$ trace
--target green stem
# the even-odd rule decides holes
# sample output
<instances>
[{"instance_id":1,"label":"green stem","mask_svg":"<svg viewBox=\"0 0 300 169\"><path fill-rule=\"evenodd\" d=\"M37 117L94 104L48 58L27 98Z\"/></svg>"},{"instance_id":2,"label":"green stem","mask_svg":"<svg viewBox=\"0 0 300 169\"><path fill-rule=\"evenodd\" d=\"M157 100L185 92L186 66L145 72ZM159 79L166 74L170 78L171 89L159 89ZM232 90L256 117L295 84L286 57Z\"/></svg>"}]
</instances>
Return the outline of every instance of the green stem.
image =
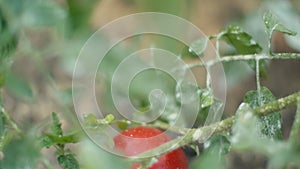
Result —
<instances>
[{"instance_id":1,"label":"green stem","mask_svg":"<svg viewBox=\"0 0 300 169\"><path fill-rule=\"evenodd\" d=\"M256 65L256 81L257 89L258 97L258 101L260 106L262 105L261 92L260 77L260 69L259 65L260 59L258 58L257 57L255 61Z\"/></svg>"},{"instance_id":2,"label":"green stem","mask_svg":"<svg viewBox=\"0 0 300 169\"><path fill-rule=\"evenodd\" d=\"M300 59L300 53L273 53L273 55L272 56L264 55L243 55L227 56L223 56L220 58L216 60L212 60L204 63L200 62L191 64L189 64L188 68L201 67L206 66L210 66L214 65L218 63L237 61L246 61L258 59L260 60L264 60L281 59Z\"/></svg>"},{"instance_id":3,"label":"green stem","mask_svg":"<svg viewBox=\"0 0 300 169\"><path fill-rule=\"evenodd\" d=\"M232 116L232 117L226 119L208 126L200 127L202 128L193 129L189 129L187 133L184 136L178 137L149 151L143 153L135 157L131 157L132 162L133 161L139 161L144 160L141 158L152 157L158 157L160 154L168 152L189 144L196 141L199 141L204 142L210 135L221 133L228 130L232 127L235 117L236 116ZM300 100L300 92L298 92L283 98L277 100L254 109L254 113L259 116L264 116L269 114L297 104L298 103L296 102Z\"/></svg>"}]
</instances>

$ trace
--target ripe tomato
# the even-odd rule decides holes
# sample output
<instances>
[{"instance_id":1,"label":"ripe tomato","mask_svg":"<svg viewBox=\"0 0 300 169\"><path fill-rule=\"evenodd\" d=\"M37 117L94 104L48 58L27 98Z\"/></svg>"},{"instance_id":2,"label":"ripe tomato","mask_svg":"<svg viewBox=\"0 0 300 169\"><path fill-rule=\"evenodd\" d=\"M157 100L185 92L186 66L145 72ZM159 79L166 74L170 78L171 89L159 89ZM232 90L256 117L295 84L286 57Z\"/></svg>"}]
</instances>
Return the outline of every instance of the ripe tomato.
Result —
<instances>
[{"instance_id":1,"label":"ripe tomato","mask_svg":"<svg viewBox=\"0 0 300 169\"><path fill-rule=\"evenodd\" d=\"M129 156L133 156L154 148L158 146L171 140L172 139L161 131L155 128L141 126L138 127L132 128L122 131L121 133L114 137L115 149L121 152L125 155ZM152 165L149 169L188 169L188 161L182 149L178 149L174 150L165 154L158 158L158 161ZM136 169L141 164L133 164L132 168Z\"/></svg>"}]
</instances>

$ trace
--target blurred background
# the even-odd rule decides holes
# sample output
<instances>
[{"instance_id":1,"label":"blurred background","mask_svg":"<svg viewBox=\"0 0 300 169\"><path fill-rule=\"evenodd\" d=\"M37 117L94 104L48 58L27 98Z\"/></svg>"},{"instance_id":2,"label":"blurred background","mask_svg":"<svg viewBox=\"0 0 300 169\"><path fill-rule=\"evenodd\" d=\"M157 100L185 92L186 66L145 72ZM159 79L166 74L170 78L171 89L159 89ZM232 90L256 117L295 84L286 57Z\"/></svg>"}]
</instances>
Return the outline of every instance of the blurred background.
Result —
<instances>
[{"instance_id":1,"label":"blurred background","mask_svg":"<svg viewBox=\"0 0 300 169\"><path fill-rule=\"evenodd\" d=\"M173 14L186 19L193 23L207 35L214 35L218 33L230 24L238 24L247 32L262 46L266 53L268 41L262 18L264 12L270 10L279 17L286 26L300 33L300 0L253 0L249 1L243 0L191 0L187 1L177 0L73 0L1 0L0 5L0 45L1 51L0 84L5 77L5 86L3 90L3 101L6 109L23 128L28 130L35 127L41 130L48 124L52 112L58 112L63 120L63 127L67 129L79 126L73 109L72 94L72 75L76 59L82 46L91 35L102 26L120 17L139 12L161 12ZM263 78L262 85L267 86L277 98L283 97L300 90L300 60L273 60L267 63L267 77ZM246 92L256 88L254 72L246 63L240 62L224 64L227 80L227 99L224 117L232 116L241 102ZM266 168L266 158L251 152L232 152L227 159L231 168ZM280 33L276 33L273 39L273 52L300 52L300 35L293 37L288 37ZM104 66L109 73L126 53L131 53L123 46L114 48L109 54L109 58ZM294 116L295 109L281 111L283 118L283 136L287 138ZM167 39L161 39L157 42L156 47L164 46L171 50L177 47L171 43L166 45ZM110 112L114 109L107 105L111 98L104 96L100 98L106 101L102 103L105 112ZM221 55L233 54L232 49L225 44L221 44ZM55 164L52 154L53 150L49 149L42 152L45 156L49 156L51 163ZM144 95L137 104L140 108L147 105L144 101ZM203 70L194 69L199 76L203 75ZM40 164L37 168L46 168L44 164ZM144 47L153 45L145 42ZM187 62L193 62L193 59L187 59ZM205 82L199 81L200 86Z\"/></svg>"}]
</instances>

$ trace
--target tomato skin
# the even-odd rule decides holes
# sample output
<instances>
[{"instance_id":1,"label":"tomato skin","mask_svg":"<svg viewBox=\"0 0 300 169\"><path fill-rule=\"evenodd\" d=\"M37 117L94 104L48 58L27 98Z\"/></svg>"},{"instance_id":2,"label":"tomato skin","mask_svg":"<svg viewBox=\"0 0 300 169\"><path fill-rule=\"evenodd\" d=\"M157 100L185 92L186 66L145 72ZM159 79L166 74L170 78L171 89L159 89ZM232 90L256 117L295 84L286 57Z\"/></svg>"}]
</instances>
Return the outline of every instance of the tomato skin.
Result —
<instances>
[{"instance_id":1,"label":"tomato skin","mask_svg":"<svg viewBox=\"0 0 300 169\"><path fill-rule=\"evenodd\" d=\"M134 156L146 151L154 148L158 146L171 140L171 138L165 134L160 130L155 128L143 126L132 128L122 131L121 133L114 137L115 149L121 152L127 156ZM149 169L188 169L188 161L182 149L178 149L174 150L165 154L158 158L158 161L152 165ZM131 167L134 169L138 168L139 164L135 164Z\"/></svg>"}]
</instances>

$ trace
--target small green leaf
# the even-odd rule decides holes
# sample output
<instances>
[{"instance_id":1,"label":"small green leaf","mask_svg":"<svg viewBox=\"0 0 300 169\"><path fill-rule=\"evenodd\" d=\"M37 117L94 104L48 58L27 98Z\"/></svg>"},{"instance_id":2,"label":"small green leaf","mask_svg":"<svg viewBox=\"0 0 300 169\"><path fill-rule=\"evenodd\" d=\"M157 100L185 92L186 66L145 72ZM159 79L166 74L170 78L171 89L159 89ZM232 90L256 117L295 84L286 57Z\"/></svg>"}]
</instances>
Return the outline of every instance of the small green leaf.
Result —
<instances>
[{"instance_id":1,"label":"small green leaf","mask_svg":"<svg viewBox=\"0 0 300 169\"><path fill-rule=\"evenodd\" d=\"M189 51L190 47L188 46L184 46L181 52L181 56L182 58L186 57L191 58L198 58L197 54L195 52L191 51Z\"/></svg>"},{"instance_id":2,"label":"small green leaf","mask_svg":"<svg viewBox=\"0 0 300 169\"><path fill-rule=\"evenodd\" d=\"M33 133L31 134L25 133L27 134L23 137L17 139L15 138L10 141L5 148L3 152L4 156L3 160L0 160L0 168L7 169L19 169L32 168L36 168L37 166L38 161L41 156L40 155L40 150L36 141L36 139Z\"/></svg>"},{"instance_id":3,"label":"small green leaf","mask_svg":"<svg viewBox=\"0 0 300 169\"><path fill-rule=\"evenodd\" d=\"M269 115L261 117L260 120L260 125L262 133L266 136L270 138L276 139L280 139L282 138L281 125L281 116L279 112L276 112ZM246 93L244 98L244 102L249 104L253 109L257 107L271 102L275 100L275 98L269 89L265 87L262 87L260 93L257 92L259 91L250 91Z\"/></svg>"},{"instance_id":4,"label":"small green leaf","mask_svg":"<svg viewBox=\"0 0 300 169\"><path fill-rule=\"evenodd\" d=\"M195 56L203 56L203 54L207 46L207 44L209 40L207 37L203 37L205 38L202 38L193 42L188 49L189 53L193 53L197 55ZM190 56L194 56L196 55L192 55Z\"/></svg>"},{"instance_id":5,"label":"small green leaf","mask_svg":"<svg viewBox=\"0 0 300 169\"><path fill-rule=\"evenodd\" d=\"M206 169L209 165L209 168L220 169L226 168L225 161L225 155L227 152L230 146L230 144L226 137L219 135L213 137L208 141L206 142L204 146L206 146L206 147L202 155L201 155L193 161L192 162L189 168L194 169Z\"/></svg>"},{"instance_id":6,"label":"small green leaf","mask_svg":"<svg viewBox=\"0 0 300 169\"><path fill-rule=\"evenodd\" d=\"M12 22L8 22L7 17L4 12L4 10L1 10L0 13L0 32L1 36L0 43L0 65L2 66L7 58L13 55L10 55L15 51L17 44L18 39L16 34L17 31L12 28L11 23Z\"/></svg>"},{"instance_id":7,"label":"small green leaf","mask_svg":"<svg viewBox=\"0 0 300 169\"><path fill-rule=\"evenodd\" d=\"M61 167L63 167L65 169L79 169L79 164L77 160L76 159L73 154L68 154L64 155L60 155L57 159L57 160Z\"/></svg>"},{"instance_id":8,"label":"small green leaf","mask_svg":"<svg viewBox=\"0 0 300 169\"><path fill-rule=\"evenodd\" d=\"M294 36L297 34L296 32L291 30L284 25L279 21L278 17L274 15L269 11L265 13L263 17L264 23L267 29L267 33L269 37L270 40L274 31L278 31L289 35Z\"/></svg>"},{"instance_id":9,"label":"small green leaf","mask_svg":"<svg viewBox=\"0 0 300 169\"><path fill-rule=\"evenodd\" d=\"M41 146L41 147L45 147L48 148L54 145L56 145L56 141L55 143L51 138L44 134L45 135L42 135L39 139Z\"/></svg>"},{"instance_id":10,"label":"small green leaf","mask_svg":"<svg viewBox=\"0 0 300 169\"><path fill-rule=\"evenodd\" d=\"M101 125L106 125L111 124L114 120L114 116L112 114L108 114L104 119L99 119L93 114L91 113L84 116L84 122L87 127L92 128L96 128L100 126Z\"/></svg>"},{"instance_id":11,"label":"small green leaf","mask_svg":"<svg viewBox=\"0 0 300 169\"><path fill-rule=\"evenodd\" d=\"M113 114L108 114L103 120L105 123L109 124L115 120L113 119L115 119Z\"/></svg>"},{"instance_id":12,"label":"small green leaf","mask_svg":"<svg viewBox=\"0 0 300 169\"><path fill-rule=\"evenodd\" d=\"M205 108L211 106L214 102L214 96L211 90L209 89L201 89L199 90L200 94L200 102L201 108Z\"/></svg>"},{"instance_id":13,"label":"small green leaf","mask_svg":"<svg viewBox=\"0 0 300 169\"><path fill-rule=\"evenodd\" d=\"M84 124L89 128L94 128L98 126L98 118L93 114L92 113L84 115Z\"/></svg>"},{"instance_id":14,"label":"small green leaf","mask_svg":"<svg viewBox=\"0 0 300 169\"><path fill-rule=\"evenodd\" d=\"M257 43L255 41L250 35L242 30L239 26L234 25L230 25L219 35L221 35L220 38L230 45L233 46L238 54L253 54L260 53L262 50L261 46Z\"/></svg>"},{"instance_id":15,"label":"small green leaf","mask_svg":"<svg viewBox=\"0 0 300 169\"><path fill-rule=\"evenodd\" d=\"M300 154L298 150L291 146L290 142L279 140L275 140L265 137L261 137L262 131L261 132L260 119L254 113L250 105L246 103L242 103L239 107L237 111L233 126L232 127L232 138L231 136L232 149L237 150L250 150L268 157L268 168L284 168L290 163L299 164L299 160Z\"/></svg>"},{"instance_id":16,"label":"small green leaf","mask_svg":"<svg viewBox=\"0 0 300 169\"><path fill-rule=\"evenodd\" d=\"M252 38L252 36L242 30L243 29L238 26L234 25L229 25L226 29L226 30L220 33L221 37L220 38L230 45L234 47L238 55L239 54L256 54L261 52L262 51L262 47ZM260 76L262 77L266 77L266 61L262 60L264 61L260 61ZM249 66L255 71L256 70L256 66L255 61L248 61Z\"/></svg>"},{"instance_id":17,"label":"small green leaf","mask_svg":"<svg viewBox=\"0 0 300 169\"><path fill-rule=\"evenodd\" d=\"M73 134L61 136L58 136L47 133L46 133L44 134L40 137L41 146L43 147L47 147L48 148L53 145L60 144L58 145L62 145L70 143L77 143L79 139L78 136L79 135Z\"/></svg>"},{"instance_id":18,"label":"small green leaf","mask_svg":"<svg viewBox=\"0 0 300 169\"><path fill-rule=\"evenodd\" d=\"M118 120L117 125L120 130L124 130L128 128L128 123L124 121L119 121Z\"/></svg>"},{"instance_id":19,"label":"small green leaf","mask_svg":"<svg viewBox=\"0 0 300 169\"><path fill-rule=\"evenodd\" d=\"M54 111L52 114L52 123L50 129L51 133L56 136L61 136L59 137L63 136L63 132L61 126L61 124L57 115Z\"/></svg>"},{"instance_id":20,"label":"small green leaf","mask_svg":"<svg viewBox=\"0 0 300 169\"><path fill-rule=\"evenodd\" d=\"M79 147L78 148L78 159L80 164L82 168L89 169L125 169L130 168L129 161L124 158L115 155L102 149L101 149L94 143L89 139L86 139L81 142Z\"/></svg>"},{"instance_id":21,"label":"small green leaf","mask_svg":"<svg viewBox=\"0 0 300 169\"><path fill-rule=\"evenodd\" d=\"M267 68L266 64L267 64L266 60L259 60L259 71L260 69L259 73L260 77L267 78L267 73L266 66ZM248 63L248 64L252 70L256 71L256 61L254 60L250 60L246 62Z\"/></svg>"},{"instance_id":22,"label":"small green leaf","mask_svg":"<svg viewBox=\"0 0 300 169\"><path fill-rule=\"evenodd\" d=\"M38 1L40 0L31 0L29 1L25 1L24 6L23 5L24 10L22 11L21 20L23 25L27 27L42 26L51 26L60 24L64 23L65 19L66 19L67 15L66 11L54 1L48 0Z\"/></svg>"},{"instance_id":23,"label":"small green leaf","mask_svg":"<svg viewBox=\"0 0 300 169\"><path fill-rule=\"evenodd\" d=\"M259 123L259 118L254 115L253 110L250 106L250 105L246 103L242 103L239 107L236 113L236 116L232 129L233 136L231 138L231 144L232 142L234 148L237 149L246 149L255 146L259 145L261 137L260 139L261 132L257 124Z\"/></svg>"},{"instance_id":24,"label":"small green leaf","mask_svg":"<svg viewBox=\"0 0 300 169\"><path fill-rule=\"evenodd\" d=\"M209 151L217 151L221 154L224 155L228 153L230 149L231 144L229 140L223 135L217 135L212 137L204 143L204 148Z\"/></svg>"},{"instance_id":25,"label":"small green leaf","mask_svg":"<svg viewBox=\"0 0 300 169\"><path fill-rule=\"evenodd\" d=\"M93 10L91 10L96 4L99 1L97 0L82 1L78 0L74 1L75 0L66 0L66 1L68 8L68 19L70 26L71 31L77 30L80 29L88 29L88 20Z\"/></svg>"}]
</instances>

